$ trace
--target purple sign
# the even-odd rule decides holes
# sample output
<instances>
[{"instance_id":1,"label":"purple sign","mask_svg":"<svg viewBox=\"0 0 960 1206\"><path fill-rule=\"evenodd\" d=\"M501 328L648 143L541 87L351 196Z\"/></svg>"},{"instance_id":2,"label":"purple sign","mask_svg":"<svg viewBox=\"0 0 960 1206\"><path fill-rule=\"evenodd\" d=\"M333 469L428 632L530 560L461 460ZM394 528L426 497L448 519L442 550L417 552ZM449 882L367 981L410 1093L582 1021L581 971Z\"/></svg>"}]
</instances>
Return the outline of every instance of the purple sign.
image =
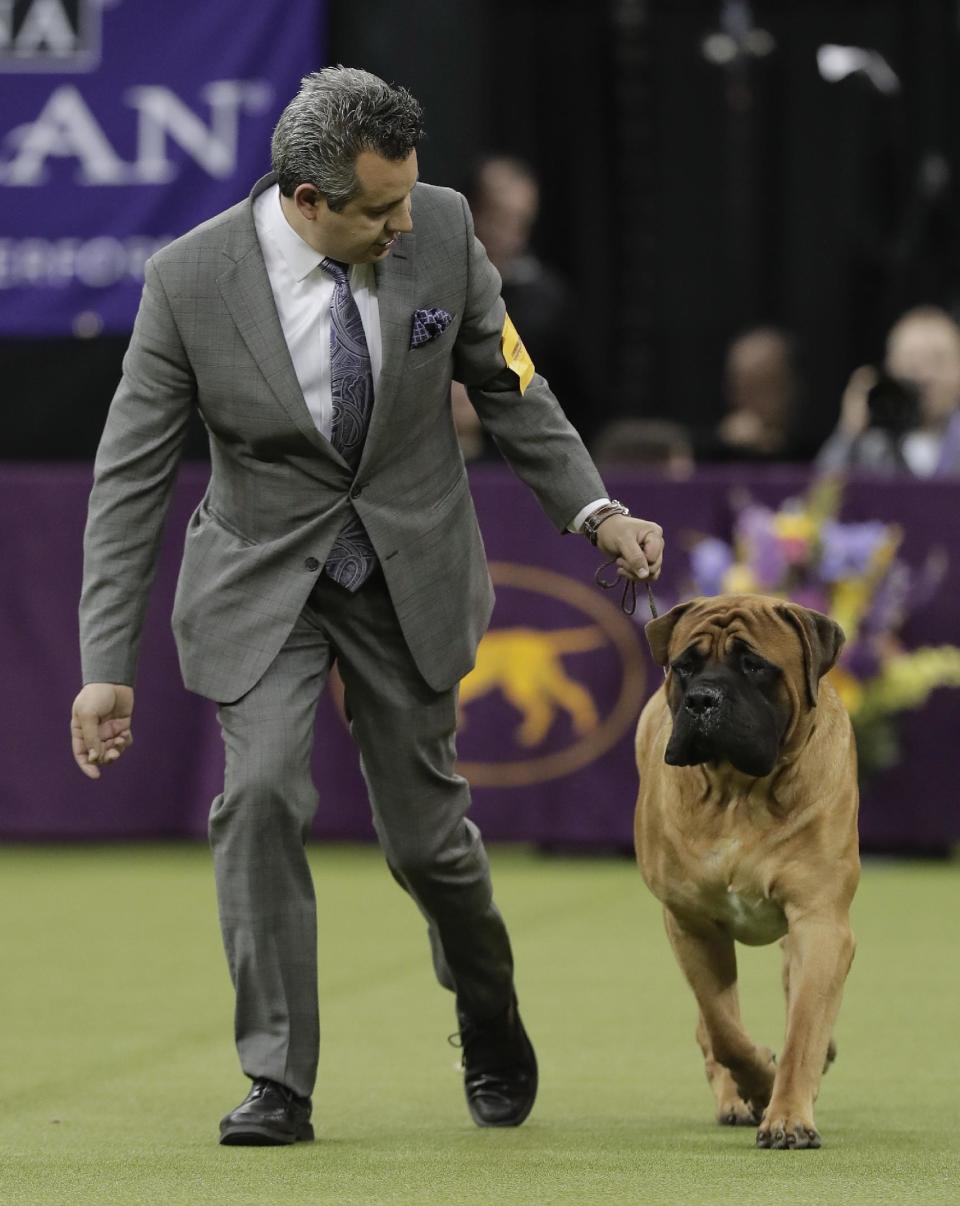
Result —
<instances>
[{"instance_id":1,"label":"purple sign","mask_svg":"<svg viewBox=\"0 0 960 1206\"><path fill-rule=\"evenodd\" d=\"M145 259L172 238L239 200L269 167L269 139L277 117L305 74L324 65L325 4L291 5L274 0L240 8L224 0L198 4L190 0L0 0L0 336L120 333L130 330L139 299Z\"/></svg>"},{"instance_id":2,"label":"purple sign","mask_svg":"<svg viewBox=\"0 0 960 1206\"><path fill-rule=\"evenodd\" d=\"M619 612L619 591L601 592L592 582L600 557L582 538L557 536L529 491L502 465L471 469L473 492L498 596L492 626L460 691L459 767L473 785L474 817L489 839L629 848L637 784L633 737L643 701L663 680L649 656L642 628L649 613L643 594L633 618ZM214 704L183 690L169 624L187 519L206 487L207 469L185 465L176 485L144 633L134 726L136 746L99 784L84 780L74 765L62 725L48 723L52 705L64 714L79 685L76 607L80 587L82 534L91 467L0 465L0 565L10 567L0 591L0 632L4 633L0 729L15 756L0 762L0 840L204 836L210 800L223 788L223 753ZM960 690L945 687L899 727L904 760L871 782L861 801L861 834L872 849L944 850L960 841L960 809L955 754L960 723ZM850 483L844 498L844 521L896 520L902 527L909 562L920 565L934 547L946 550L949 560L940 590L911 617L907 646L960 644L960 487L951 482L866 478ZM661 609L683 591L689 563L683 548L699 533L729 538L732 522L731 497L744 490L771 507L807 491L808 478L795 470L726 467L700 473L690 481L622 475L606 479L608 488L642 514L662 519L669 539L664 580L656 589ZM373 839L370 806L335 681L319 705L314 770L321 799L313 833L328 839Z\"/></svg>"}]
</instances>

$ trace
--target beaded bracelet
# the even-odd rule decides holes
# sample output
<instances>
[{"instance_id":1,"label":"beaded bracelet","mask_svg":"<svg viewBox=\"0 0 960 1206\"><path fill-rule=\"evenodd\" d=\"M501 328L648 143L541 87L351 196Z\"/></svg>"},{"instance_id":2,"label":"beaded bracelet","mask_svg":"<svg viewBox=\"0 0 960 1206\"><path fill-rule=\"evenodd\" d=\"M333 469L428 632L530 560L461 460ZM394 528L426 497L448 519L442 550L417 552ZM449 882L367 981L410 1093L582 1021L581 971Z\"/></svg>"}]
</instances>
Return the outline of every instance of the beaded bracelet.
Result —
<instances>
[{"instance_id":1,"label":"beaded bracelet","mask_svg":"<svg viewBox=\"0 0 960 1206\"><path fill-rule=\"evenodd\" d=\"M610 502L599 507L585 518L581 526L581 531L593 545L597 545L599 526L607 519L614 515L630 516L630 510L617 500L611 500Z\"/></svg>"}]
</instances>

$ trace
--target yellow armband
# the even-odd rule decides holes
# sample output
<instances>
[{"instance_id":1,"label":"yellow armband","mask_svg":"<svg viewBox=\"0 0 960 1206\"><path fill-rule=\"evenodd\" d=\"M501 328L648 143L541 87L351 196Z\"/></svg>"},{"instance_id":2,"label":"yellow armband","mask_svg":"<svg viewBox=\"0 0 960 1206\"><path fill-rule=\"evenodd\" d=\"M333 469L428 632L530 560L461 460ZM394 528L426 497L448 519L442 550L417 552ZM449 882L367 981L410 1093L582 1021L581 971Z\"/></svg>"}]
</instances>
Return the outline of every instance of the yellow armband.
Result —
<instances>
[{"instance_id":1,"label":"yellow armband","mask_svg":"<svg viewBox=\"0 0 960 1206\"><path fill-rule=\"evenodd\" d=\"M523 395L534 374L534 366L521 339L508 315L505 313L501 339L502 353L507 367L518 376L521 395Z\"/></svg>"}]
</instances>

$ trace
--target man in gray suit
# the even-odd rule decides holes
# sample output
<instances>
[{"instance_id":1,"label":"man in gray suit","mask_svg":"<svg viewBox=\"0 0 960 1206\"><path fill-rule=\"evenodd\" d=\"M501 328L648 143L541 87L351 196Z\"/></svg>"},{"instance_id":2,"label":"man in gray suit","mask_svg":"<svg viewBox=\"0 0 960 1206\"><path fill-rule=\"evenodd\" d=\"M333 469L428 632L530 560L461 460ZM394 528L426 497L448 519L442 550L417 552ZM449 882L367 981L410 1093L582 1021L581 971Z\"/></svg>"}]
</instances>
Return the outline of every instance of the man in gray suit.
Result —
<instances>
[{"instance_id":1,"label":"man in gray suit","mask_svg":"<svg viewBox=\"0 0 960 1206\"><path fill-rule=\"evenodd\" d=\"M491 612L493 594L451 415L451 378L464 382L482 421L559 530L584 528L628 578L658 575L662 531L610 502L583 445L527 356L500 299L500 280L476 238L466 203L456 192L416 183L421 108L410 94L357 69L329 68L308 77L281 117L273 138L273 174L256 183L249 198L168 245L148 263L141 306L98 452L87 525L80 621L84 687L75 700L71 728L77 765L93 779L129 747L137 646L160 533L189 416L198 407L210 434L212 472L206 494L189 522L173 620L185 686L217 702L226 753L224 792L214 800L209 821L222 930L236 997L235 1042L252 1091L220 1124L221 1143L274 1144L313 1138L310 1114L318 1051L315 900L304 845L318 800L310 772L315 709L333 661L337 662L377 828L390 870L427 918L436 975L456 996L468 1107L478 1125L518 1125L531 1110L537 1087L537 1062L517 1009L509 936L493 900L487 858L477 829L467 817L469 787L454 771L457 683L470 669Z\"/></svg>"}]
</instances>

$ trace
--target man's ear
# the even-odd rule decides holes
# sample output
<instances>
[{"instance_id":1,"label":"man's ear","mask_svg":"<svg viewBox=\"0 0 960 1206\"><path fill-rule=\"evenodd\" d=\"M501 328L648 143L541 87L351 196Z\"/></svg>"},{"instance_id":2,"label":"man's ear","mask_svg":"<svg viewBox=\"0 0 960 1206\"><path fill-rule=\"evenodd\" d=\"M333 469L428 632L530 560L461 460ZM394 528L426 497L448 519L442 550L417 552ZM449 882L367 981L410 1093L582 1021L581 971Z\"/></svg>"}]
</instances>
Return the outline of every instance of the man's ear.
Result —
<instances>
[{"instance_id":1,"label":"man's ear","mask_svg":"<svg viewBox=\"0 0 960 1206\"><path fill-rule=\"evenodd\" d=\"M322 198L314 185L307 183L301 183L295 188L292 199L297 208L307 217L312 218L316 209L320 206Z\"/></svg>"},{"instance_id":2,"label":"man's ear","mask_svg":"<svg viewBox=\"0 0 960 1206\"><path fill-rule=\"evenodd\" d=\"M678 621L692 605L692 600L677 605L668 612L661 616L648 622L644 629L653 656L658 665L665 667L669 664L669 645L675 625Z\"/></svg>"},{"instance_id":3,"label":"man's ear","mask_svg":"<svg viewBox=\"0 0 960 1206\"><path fill-rule=\"evenodd\" d=\"M845 640L845 634L837 623L822 613L791 603L777 605L776 610L797 632L802 646L809 704L815 708L818 698L818 682L835 664Z\"/></svg>"}]
</instances>

